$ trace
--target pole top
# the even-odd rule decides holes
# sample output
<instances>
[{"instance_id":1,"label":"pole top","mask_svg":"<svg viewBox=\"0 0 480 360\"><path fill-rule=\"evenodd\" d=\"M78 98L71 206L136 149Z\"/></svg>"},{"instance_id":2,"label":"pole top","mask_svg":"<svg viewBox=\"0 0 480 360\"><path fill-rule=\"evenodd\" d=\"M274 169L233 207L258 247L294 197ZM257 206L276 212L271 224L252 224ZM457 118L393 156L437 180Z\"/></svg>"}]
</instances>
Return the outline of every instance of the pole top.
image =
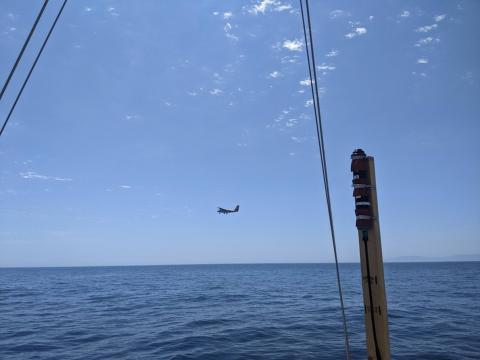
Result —
<instances>
[{"instance_id":1,"label":"pole top","mask_svg":"<svg viewBox=\"0 0 480 360\"><path fill-rule=\"evenodd\" d=\"M365 152L362 149L358 148L360 149L355 149L352 154L351 157L352 161L354 159L365 159L367 156Z\"/></svg>"}]
</instances>

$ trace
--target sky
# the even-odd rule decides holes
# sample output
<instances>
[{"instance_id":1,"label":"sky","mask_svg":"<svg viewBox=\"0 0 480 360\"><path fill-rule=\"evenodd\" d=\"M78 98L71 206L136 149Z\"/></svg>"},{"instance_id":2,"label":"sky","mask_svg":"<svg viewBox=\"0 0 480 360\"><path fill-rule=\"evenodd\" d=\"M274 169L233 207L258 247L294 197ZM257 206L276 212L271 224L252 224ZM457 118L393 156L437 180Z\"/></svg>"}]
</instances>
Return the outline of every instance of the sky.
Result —
<instances>
[{"instance_id":1,"label":"sky","mask_svg":"<svg viewBox=\"0 0 480 360\"><path fill-rule=\"evenodd\" d=\"M299 5L296 1L265 0L237 1L84 1L69 1L0 142L0 266L54 266L296 262L333 262L333 257L314 123ZM351 184L350 155L355 148L362 148L375 159L384 258L480 254L480 205L478 143L480 132L480 34L478 27L480 3L476 1L311 1L313 33L339 260L346 263L360 261ZM0 4L0 78L2 85L43 2L4 0ZM0 106L0 117L3 121L61 2L52 0ZM216 214L217 206L232 208L239 203L241 212L228 216Z\"/></svg>"}]
</instances>

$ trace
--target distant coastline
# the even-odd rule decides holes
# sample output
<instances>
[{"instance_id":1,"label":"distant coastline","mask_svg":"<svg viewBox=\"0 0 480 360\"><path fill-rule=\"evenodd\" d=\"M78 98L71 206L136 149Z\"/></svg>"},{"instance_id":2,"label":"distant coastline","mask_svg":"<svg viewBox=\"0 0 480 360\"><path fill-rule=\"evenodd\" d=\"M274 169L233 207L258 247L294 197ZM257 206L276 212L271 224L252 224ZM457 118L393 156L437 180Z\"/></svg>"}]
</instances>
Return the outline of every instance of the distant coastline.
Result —
<instances>
[{"instance_id":1,"label":"distant coastline","mask_svg":"<svg viewBox=\"0 0 480 360\"><path fill-rule=\"evenodd\" d=\"M383 261L388 262L463 262L480 261L480 254L474 254L472 255L457 255L437 257L423 256L403 256L388 258Z\"/></svg>"}]
</instances>

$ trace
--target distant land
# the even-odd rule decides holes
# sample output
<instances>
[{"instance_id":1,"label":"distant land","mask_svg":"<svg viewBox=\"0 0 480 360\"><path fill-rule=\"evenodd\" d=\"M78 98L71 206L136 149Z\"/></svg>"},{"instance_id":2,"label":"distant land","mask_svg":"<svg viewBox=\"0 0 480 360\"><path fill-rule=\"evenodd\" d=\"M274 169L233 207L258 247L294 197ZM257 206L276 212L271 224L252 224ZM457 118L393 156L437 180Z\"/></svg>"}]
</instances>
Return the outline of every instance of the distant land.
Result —
<instances>
[{"instance_id":1,"label":"distant land","mask_svg":"<svg viewBox=\"0 0 480 360\"><path fill-rule=\"evenodd\" d=\"M480 261L480 254L474 254L470 255L457 255L437 257L423 256L403 256L387 258L386 257L385 262L451 262L474 261Z\"/></svg>"}]
</instances>

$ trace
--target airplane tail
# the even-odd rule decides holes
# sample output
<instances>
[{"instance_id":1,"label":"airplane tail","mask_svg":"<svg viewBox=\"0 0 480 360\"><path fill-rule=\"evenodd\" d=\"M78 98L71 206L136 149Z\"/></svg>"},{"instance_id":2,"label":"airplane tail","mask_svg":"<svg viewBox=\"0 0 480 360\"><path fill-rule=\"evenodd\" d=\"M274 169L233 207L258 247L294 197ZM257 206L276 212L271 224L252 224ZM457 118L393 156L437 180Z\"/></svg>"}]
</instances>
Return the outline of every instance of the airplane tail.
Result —
<instances>
[{"instance_id":1,"label":"airplane tail","mask_svg":"<svg viewBox=\"0 0 480 360\"><path fill-rule=\"evenodd\" d=\"M239 205L237 205L234 210L236 212L240 211L239 210Z\"/></svg>"}]
</instances>

